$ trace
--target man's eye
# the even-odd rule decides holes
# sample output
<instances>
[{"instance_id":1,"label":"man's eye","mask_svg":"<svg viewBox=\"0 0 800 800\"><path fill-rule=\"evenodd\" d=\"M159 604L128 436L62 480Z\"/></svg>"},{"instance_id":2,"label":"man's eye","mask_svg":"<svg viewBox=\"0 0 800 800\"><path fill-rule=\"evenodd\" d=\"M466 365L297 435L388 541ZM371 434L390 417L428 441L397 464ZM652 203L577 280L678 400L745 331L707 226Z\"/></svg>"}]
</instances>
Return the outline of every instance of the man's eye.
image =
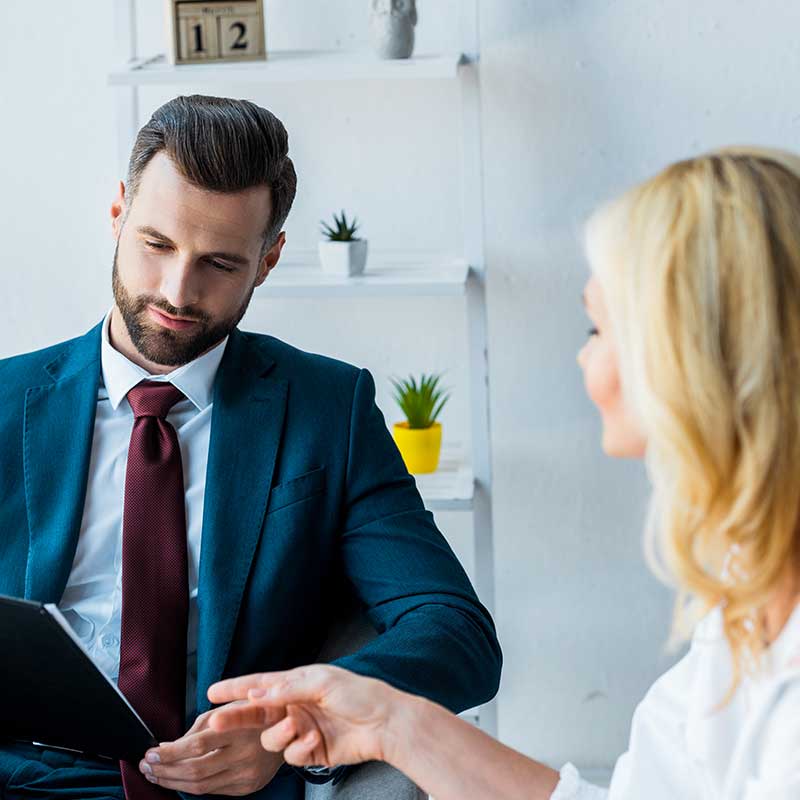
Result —
<instances>
[{"instance_id":1,"label":"man's eye","mask_svg":"<svg viewBox=\"0 0 800 800\"><path fill-rule=\"evenodd\" d=\"M150 248L156 250L163 250L169 248L166 244L158 242L146 241L146 245Z\"/></svg>"},{"instance_id":2,"label":"man's eye","mask_svg":"<svg viewBox=\"0 0 800 800\"><path fill-rule=\"evenodd\" d=\"M233 272L235 269L223 263L216 261L210 261L211 265L216 269L226 272Z\"/></svg>"}]
</instances>

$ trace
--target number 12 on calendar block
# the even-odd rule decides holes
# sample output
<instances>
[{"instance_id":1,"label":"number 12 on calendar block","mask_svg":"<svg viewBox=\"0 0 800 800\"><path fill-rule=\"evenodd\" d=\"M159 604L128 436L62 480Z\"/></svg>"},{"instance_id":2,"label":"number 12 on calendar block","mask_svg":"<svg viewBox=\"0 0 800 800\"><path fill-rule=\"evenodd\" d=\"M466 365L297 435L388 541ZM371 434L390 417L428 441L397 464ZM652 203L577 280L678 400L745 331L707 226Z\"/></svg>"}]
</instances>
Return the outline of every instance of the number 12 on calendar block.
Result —
<instances>
[{"instance_id":1,"label":"number 12 on calendar block","mask_svg":"<svg viewBox=\"0 0 800 800\"><path fill-rule=\"evenodd\" d=\"M230 2L191 0L167 0L168 34L170 45L170 61L175 64L266 59L263 0L237 0Z\"/></svg>"}]
</instances>

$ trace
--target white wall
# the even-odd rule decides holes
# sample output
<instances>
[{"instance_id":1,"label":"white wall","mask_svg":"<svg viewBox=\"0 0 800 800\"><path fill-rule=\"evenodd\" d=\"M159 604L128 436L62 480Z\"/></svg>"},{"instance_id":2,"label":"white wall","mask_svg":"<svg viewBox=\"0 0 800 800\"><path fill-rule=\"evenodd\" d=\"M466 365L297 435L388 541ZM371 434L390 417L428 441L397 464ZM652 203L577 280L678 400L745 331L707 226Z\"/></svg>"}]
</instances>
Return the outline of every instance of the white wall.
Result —
<instances>
[{"instance_id":1,"label":"white wall","mask_svg":"<svg viewBox=\"0 0 800 800\"><path fill-rule=\"evenodd\" d=\"M779 1L619 0L615 1L511 0L482 5L484 118L495 479L498 617L507 659L500 711L501 736L509 743L559 764L566 757L597 767L610 762L624 745L633 704L666 660L659 656L671 600L641 567L639 537L647 488L639 465L610 463L598 452L599 424L583 393L574 358L588 328L579 298L586 271L579 244L580 223L597 203L675 159L724 143L757 142L799 149L800 52L793 33L800 25L800 6Z\"/></svg>"},{"instance_id":2,"label":"white wall","mask_svg":"<svg viewBox=\"0 0 800 800\"><path fill-rule=\"evenodd\" d=\"M499 712L502 739L556 765L568 757L585 766L609 766L623 747L633 705L668 659L661 652L670 600L641 564L639 539L647 487L640 466L608 462L599 451L597 418L584 396L574 358L587 326L579 298L585 270L579 242L581 221L598 202L671 160L724 142L753 141L794 147L800 117L794 107L800 84L796 38L800 9L781 1L664 0L511 0L482 3L484 129L499 628L507 659ZM0 357L17 353L81 333L99 319L110 302L111 241L106 211L118 176L112 90L106 87L106 72L114 63L111 2L42 2L33 18L27 0L6 0L0 13L6 36L0 52L0 236L2 241ZM458 199L457 89L446 85L387 87L354 84L254 91L252 87L229 87L229 93L266 104L286 122L301 182L298 200L287 228L292 248L313 247L319 218L344 204L360 213L373 247L457 251L462 231ZM468 441L462 306L454 301L352 302L274 301L256 297L246 322L310 349L336 354L374 369L384 410L393 418L386 377L413 370L447 368L457 393L444 419L449 440ZM269 47L360 47L367 43L365 0L312 1L269 0ZM458 47L458 0L420 1L419 53ZM142 0L148 13L141 26L142 49L161 48L160 0ZM441 521L464 558L469 531L454 513ZM172 93L150 90L143 95L143 116Z\"/></svg>"}]
</instances>

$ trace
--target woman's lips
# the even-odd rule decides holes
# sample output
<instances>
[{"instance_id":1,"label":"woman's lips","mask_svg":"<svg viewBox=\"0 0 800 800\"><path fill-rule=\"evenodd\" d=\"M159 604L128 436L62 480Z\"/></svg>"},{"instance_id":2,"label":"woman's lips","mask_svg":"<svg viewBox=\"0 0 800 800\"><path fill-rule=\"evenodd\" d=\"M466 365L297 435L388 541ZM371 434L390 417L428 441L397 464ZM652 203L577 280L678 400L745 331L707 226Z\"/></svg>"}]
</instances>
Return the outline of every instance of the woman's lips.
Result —
<instances>
[{"instance_id":1,"label":"woman's lips","mask_svg":"<svg viewBox=\"0 0 800 800\"><path fill-rule=\"evenodd\" d=\"M152 318L159 324L164 327L174 330L185 330L197 324L197 320L177 319L169 317L151 306L149 306L148 310Z\"/></svg>"}]
</instances>

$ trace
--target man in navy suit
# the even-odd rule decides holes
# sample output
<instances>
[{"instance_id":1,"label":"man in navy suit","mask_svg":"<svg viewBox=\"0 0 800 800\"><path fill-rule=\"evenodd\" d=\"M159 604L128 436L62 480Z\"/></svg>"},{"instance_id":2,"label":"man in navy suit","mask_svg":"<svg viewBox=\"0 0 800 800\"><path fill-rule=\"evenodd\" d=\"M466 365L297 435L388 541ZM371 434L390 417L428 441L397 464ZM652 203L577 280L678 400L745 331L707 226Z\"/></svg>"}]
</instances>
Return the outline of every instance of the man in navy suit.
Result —
<instances>
[{"instance_id":1,"label":"man in navy suit","mask_svg":"<svg viewBox=\"0 0 800 800\"><path fill-rule=\"evenodd\" d=\"M116 246L113 269L114 305L101 324L77 339L0 363L0 594L57 603L100 667L150 706L177 708L182 728L137 764L120 765L18 742L0 742L0 793L5 797L139 798L223 794L282 800L302 798L303 779L259 746L257 732L218 734L207 728L207 687L222 677L294 667L315 660L334 619L354 600L363 608L379 636L337 664L431 698L456 711L488 701L498 687L502 658L492 622L423 503L386 429L369 372L298 350L272 337L237 329L254 290L278 263L297 182L284 127L271 113L249 102L196 96L177 98L158 109L136 138L127 177L110 209ZM177 640L178 683L158 684L162 666L139 665L138 653L162 652ZM177 504L166 501L167 474L182 489ZM161 411L137 393L171 397ZM163 461L160 472L146 473L152 452ZM156 730L162 708L149 712ZM162 670L175 671L171 655Z\"/></svg>"}]
</instances>

